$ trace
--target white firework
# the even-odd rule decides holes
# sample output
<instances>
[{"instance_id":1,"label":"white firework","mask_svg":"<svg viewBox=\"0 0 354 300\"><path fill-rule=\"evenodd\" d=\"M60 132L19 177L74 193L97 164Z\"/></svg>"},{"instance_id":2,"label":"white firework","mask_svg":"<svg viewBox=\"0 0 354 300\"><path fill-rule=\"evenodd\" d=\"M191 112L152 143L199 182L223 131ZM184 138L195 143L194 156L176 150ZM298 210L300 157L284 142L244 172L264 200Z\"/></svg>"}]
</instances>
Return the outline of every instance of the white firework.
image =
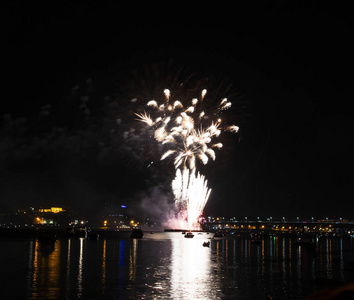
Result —
<instances>
[{"instance_id":1,"label":"white firework","mask_svg":"<svg viewBox=\"0 0 354 300\"><path fill-rule=\"evenodd\" d=\"M189 229L197 229L199 225L198 222L199 217L201 216L206 203L210 195L211 191L207 186L207 181L204 176L199 174L199 171L196 176L194 170L190 171L190 170L186 168L182 170L178 169L176 171L176 176L172 183L172 187L175 198L176 207L177 206L184 211L185 209L187 212L187 220Z\"/></svg>"},{"instance_id":2,"label":"white firework","mask_svg":"<svg viewBox=\"0 0 354 300\"><path fill-rule=\"evenodd\" d=\"M189 103L179 100L169 101L172 98L170 90L165 89L164 94L165 98L162 104L155 100L151 100L147 102L147 107L151 110L149 115L145 112L135 114L139 121L143 122L154 130L154 138L160 143L166 146L167 150L161 155L161 161L174 156L174 166L176 170L176 176L172 183L172 188L174 193L176 206L186 215L189 229L196 229L199 218L210 195L211 190L207 188L207 182L199 172L195 176L198 161L205 165L211 160L216 160L216 152L211 148L216 148L220 150L223 146L221 142L213 143L213 140L218 138L223 131L238 132L239 127L235 125L231 125L223 126L221 118L217 117L221 112L226 110L231 107L231 102L225 98L221 100L219 104L211 115L207 115L204 109L204 102L207 90L203 90L199 99L195 98L191 99ZM218 118L213 120L214 115Z\"/></svg>"}]
</instances>

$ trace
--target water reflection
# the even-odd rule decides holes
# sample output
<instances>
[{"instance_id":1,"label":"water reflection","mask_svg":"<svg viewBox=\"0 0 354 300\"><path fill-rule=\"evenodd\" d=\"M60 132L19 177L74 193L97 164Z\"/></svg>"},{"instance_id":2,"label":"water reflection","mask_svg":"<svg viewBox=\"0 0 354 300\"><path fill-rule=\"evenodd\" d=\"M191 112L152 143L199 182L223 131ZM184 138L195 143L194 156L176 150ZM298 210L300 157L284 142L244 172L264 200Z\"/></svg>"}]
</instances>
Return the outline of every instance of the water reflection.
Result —
<instances>
[{"instance_id":1,"label":"water reflection","mask_svg":"<svg viewBox=\"0 0 354 300\"><path fill-rule=\"evenodd\" d=\"M105 240L103 240L103 246L102 263L102 281L101 279L102 285L102 291L104 291L106 286L106 249L107 241Z\"/></svg>"},{"instance_id":2,"label":"water reflection","mask_svg":"<svg viewBox=\"0 0 354 300\"><path fill-rule=\"evenodd\" d=\"M273 295L273 299L301 299L322 287L323 279L342 282L354 279L351 264L354 260L354 244L350 239L332 238L322 238L316 241L316 250L302 245L295 245L295 240L287 237L265 237L258 243L254 243L249 239L240 238L211 240L210 248L201 246L207 239L207 235L197 235L192 239L184 239L182 235L154 234L154 238L137 240L133 239L113 239L94 241L83 239L62 239L50 244L42 243L35 239L27 242L24 253L22 261L17 259L10 267L21 270L26 266L26 272L16 272L16 278L6 278L7 282L17 282L23 276L26 299L92 299L112 298L213 299L235 298L240 299L263 299L266 294ZM6 254L10 257L10 251L6 252L2 249L2 259L6 262Z\"/></svg>"},{"instance_id":3,"label":"water reflection","mask_svg":"<svg viewBox=\"0 0 354 300\"><path fill-rule=\"evenodd\" d=\"M70 264L71 248L71 239L68 239L67 251L67 255L66 272L66 289L69 290L70 286L70 269L71 271Z\"/></svg>"},{"instance_id":4,"label":"water reflection","mask_svg":"<svg viewBox=\"0 0 354 300\"><path fill-rule=\"evenodd\" d=\"M136 269L137 253L138 241L137 239L133 239L132 241L133 245L131 249L130 250L130 258L129 256L130 261L129 270L130 270L129 275L129 279L130 281L134 281L135 279Z\"/></svg>"},{"instance_id":5,"label":"water reflection","mask_svg":"<svg viewBox=\"0 0 354 300\"><path fill-rule=\"evenodd\" d=\"M60 241L57 241L57 244L52 242L41 242L36 240L35 244L33 264L32 288L31 298L35 299L43 297L43 293L50 299L55 299L59 297L60 291L60 284L59 280L60 276Z\"/></svg>"},{"instance_id":6,"label":"water reflection","mask_svg":"<svg viewBox=\"0 0 354 300\"><path fill-rule=\"evenodd\" d=\"M84 245L84 238L79 238L80 244L79 260L78 271L77 281L78 283L78 291L77 296L79 299L82 295L83 285L83 269Z\"/></svg>"},{"instance_id":7,"label":"water reflection","mask_svg":"<svg viewBox=\"0 0 354 300\"><path fill-rule=\"evenodd\" d=\"M190 240L180 239L174 239L172 242L172 257L170 269L171 269L171 293L172 299L211 299L213 294L213 288L210 286L212 281L211 275L210 254L210 249L202 246L201 240L199 239Z\"/></svg>"}]
</instances>

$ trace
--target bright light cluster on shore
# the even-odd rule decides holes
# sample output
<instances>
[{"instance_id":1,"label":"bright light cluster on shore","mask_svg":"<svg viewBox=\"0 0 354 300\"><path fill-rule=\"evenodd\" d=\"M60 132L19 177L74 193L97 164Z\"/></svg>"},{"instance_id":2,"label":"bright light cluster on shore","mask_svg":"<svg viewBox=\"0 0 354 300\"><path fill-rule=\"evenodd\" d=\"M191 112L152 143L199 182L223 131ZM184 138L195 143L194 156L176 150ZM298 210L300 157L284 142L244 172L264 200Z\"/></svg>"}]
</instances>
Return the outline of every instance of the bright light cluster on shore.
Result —
<instances>
[{"instance_id":1,"label":"bright light cluster on shore","mask_svg":"<svg viewBox=\"0 0 354 300\"><path fill-rule=\"evenodd\" d=\"M184 219L189 228L183 229L199 229L199 225L198 221L203 212L206 203L210 195L211 189L208 189L205 177L197 172L197 160L205 165L211 160L216 160L216 150L220 150L224 145L219 142L214 142L220 135L224 131L238 133L239 127L235 125L228 125L224 126L222 120L219 116L221 112L230 108L232 104L225 98L220 100L219 105L209 115L204 109L204 103L207 90L202 90L200 97L191 99L187 104L181 100L171 100L171 91L165 88L163 104L155 100L148 101L146 105L150 112L135 113L139 121L143 122L148 126L154 129L154 138L168 149L161 155L161 161L173 156L176 175L172 183L172 188L175 198L175 204L178 211L179 217ZM216 117L215 121L212 117Z\"/></svg>"}]
</instances>

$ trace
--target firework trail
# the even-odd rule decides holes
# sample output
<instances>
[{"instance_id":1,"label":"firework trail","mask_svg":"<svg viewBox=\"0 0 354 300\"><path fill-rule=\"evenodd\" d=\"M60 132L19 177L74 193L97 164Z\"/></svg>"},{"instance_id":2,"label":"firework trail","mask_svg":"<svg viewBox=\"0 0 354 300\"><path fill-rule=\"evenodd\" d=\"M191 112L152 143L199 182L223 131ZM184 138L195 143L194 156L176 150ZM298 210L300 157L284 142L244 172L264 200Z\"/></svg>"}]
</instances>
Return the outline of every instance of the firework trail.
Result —
<instances>
[{"instance_id":1,"label":"firework trail","mask_svg":"<svg viewBox=\"0 0 354 300\"><path fill-rule=\"evenodd\" d=\"M204 178L204 176L199 174L195 175L195 168L191 171L185 167L182 171L179 169L176 170L176 176L172 183L172 187L176 200L176 205L178 210L183 217L183 220L185 216L187 228L190 229L198 229L199 225L198 221L203 212L204 207L209 197L211 190L207 188L207 182Z\"/></svg>"},{"instance_id":2,"label":"firework trail","mask_svg":"<svg viewBox=\"0 0 354 300\"><path fill-rule=\"evenodd\" d=\"M200 97L191 99L189 103L185 104L180 100L172 100L170 89L164 89L164 99L161 104L155 100L151 100L146 103L149 112L136 113L137 120L143 122L154 130L154 138L168 149L161 155L161 161L172 156L174 159L174 166L176 170L176 174L175 178L172 182L172 188L175 198L175 204L180 218L184 220L188 228L184 229L199 229L199 225L198 221L202 213L211 191L207 186L207 182L204 176L199 174L196 170L198 160L205 165L211 160L215 160L216 156L215 149L220 149L224 146L220 142L216 143L212 141L218 138L223 131L228 131L237 133L239 129L237 125L223 125L222 120L220 117L221 113L231 107L231 102L225 98L220 101L217 107L212 109L205 103L207 90L202 90ZM211 117L217 117L215 120Z\"/></svg>"}]
</instances>

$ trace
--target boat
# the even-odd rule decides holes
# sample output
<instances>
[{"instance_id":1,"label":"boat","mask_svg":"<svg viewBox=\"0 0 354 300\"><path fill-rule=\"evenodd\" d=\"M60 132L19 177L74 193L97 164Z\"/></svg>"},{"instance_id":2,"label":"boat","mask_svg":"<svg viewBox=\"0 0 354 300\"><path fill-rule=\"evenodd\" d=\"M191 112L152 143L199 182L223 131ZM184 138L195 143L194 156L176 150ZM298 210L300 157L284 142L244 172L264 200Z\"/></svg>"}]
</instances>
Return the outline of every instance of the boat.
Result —
<instances>
[{"instance_id":1,"label":"boat","mask_svg":"<svg viewBox=\"0 0 354 300\"><path fill-rule=\"evenodd\" d=\"M206 242L204 242L203 245L203 247L209 247L210 245L210 241Z\"/></svg>"},{"instance_id":2,"label":"boat","mask_svg":"<svg viewBox=\"0 0 354 300\"><path fill-rule=\"evenodd\" d=\"M260 236L256 233L255 234L251 234L251 243L254 244L261 244L261 240Z\"/></svg>"},{"instance_id":3,"label":"boat","mask_svg":"<svg viewBox=\"0 0 354 300\"><path fill-rule=\"evenodd\" d=\"M94 231L90 231L89 233L88 231L87 238L88 239L93 240L97 240L99 239L99 235L98 232Z\"/></svg>"},{"instance_id":4,"label":"boat","mask_svg":"<svg viewBox=\"0 0 354 300\"><path fill-rule=\"evenodd\" d=\"M303 246L309 248L313 248L313 250L316 246L317 245L313 242L309 241L303 241L299 240L301 241L297 241L293 244L295 245L298 246Z\"/></svg>"},{"instance_id":5,"label":"boat","mask_svg":"<svg viewBox=\"0 0 354 300\"><path fill-rule=\"evenodd\" d=\"M214 238L220 238L224 237L224 234L221 232L217 232L214 234Z\"/></svg>"},{"instance_id":6,"label":"boat","mask_svg":"<svg viewBox=\"0 0 354 300\"><path fill-rule=\"evenodd\" d=\"M74 236L80 238L87 238L87 231L88 231L86 226L78 226L78 227L74 229Z\"/></svg>"},{"instance_id":7,"label":"boat","mask_svg":"<svg viewBox=\"0 0 354 300\"><path fill-rule=\"evenodd\" d=\"M133 238L141 238L143 237L143 233L141 229L133 229L130 237Z\"/></svg>"},{"instance_id":8,"label":"boat","mask_svg":"<svg viewBox=\"0 0 354 300\"><path fill-rule=\"evenodd\" d=\"M40 233L38 240L41 242L55 242L56 240L56 234L54 232L48 231L44 231Z\"/></svg>"},{"instance_id":9,"label":"boat","mask_svg":"<svg viewBox=\"0 0 354 300\"><path fill-rule=\"evenodd\" d=\"M251 239L251 243L254 244L258 244L256 245L261 244L261 240L260 240L257 238L253 239Z\"/></svg>"},{"instance_id":10,"label":"boat","mask_svg":"<svg viewBox=\"0 0 354 300\"><path fill-rule=\"evenodd\" d=\"M193 238L194 236L195 235L191 232L187 232L184 236L186 238Z\"/></svg>"}]
</instances>

